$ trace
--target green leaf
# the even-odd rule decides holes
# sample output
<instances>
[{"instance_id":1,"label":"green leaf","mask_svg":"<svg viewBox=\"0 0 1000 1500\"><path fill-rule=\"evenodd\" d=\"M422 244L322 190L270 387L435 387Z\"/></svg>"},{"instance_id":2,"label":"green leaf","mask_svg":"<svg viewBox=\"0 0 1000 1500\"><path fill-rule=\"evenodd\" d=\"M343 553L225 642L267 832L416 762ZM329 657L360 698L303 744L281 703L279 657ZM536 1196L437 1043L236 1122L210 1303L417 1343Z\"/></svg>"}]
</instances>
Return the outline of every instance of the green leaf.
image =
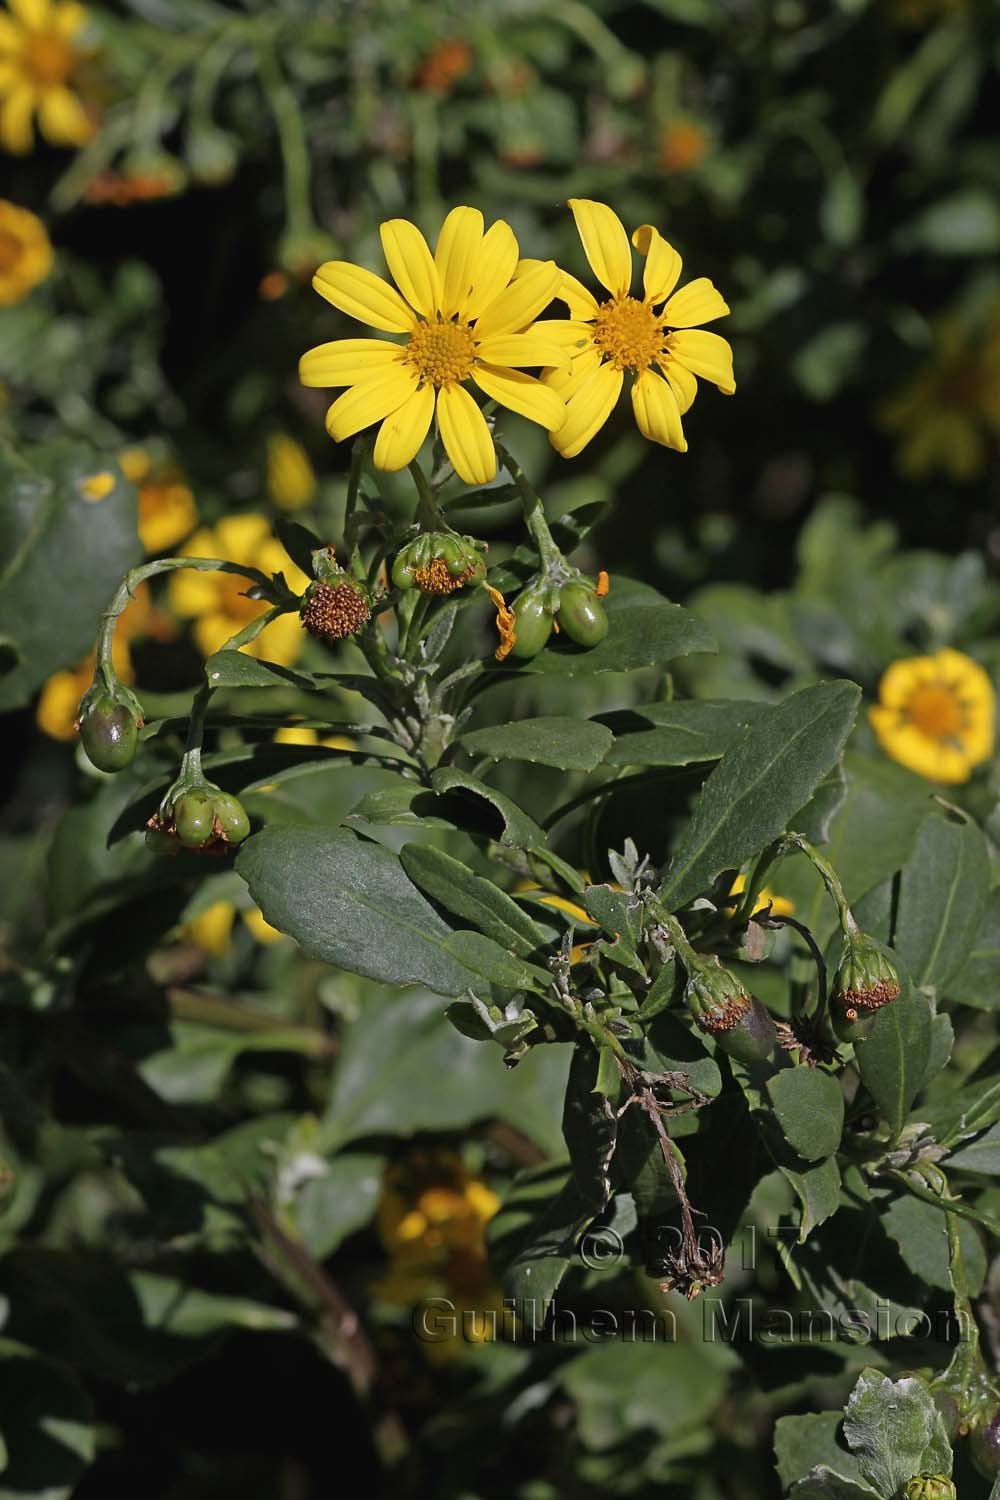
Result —
<instances>
[{"instance_id":1,"label":"green leaf","mask_svg":"<svg viewBox=\"0 0 1000 1500\"><path fill-rule=\"evenodd\" d=\"M409 880L397 856L381 845L365 842L349 831L269 826L242 846L236 865L268 923L292 935L308 955L390 984L423 984L443 995L459 995L470 986L470 972L446 949L451 930Z\"/></svg>"},{"instance_id":2,"label":"green leaf","mask_svg":"<svg viewBox=\"0 0 1000 1500\"><path fill-rule=\"evenodd\" d=\"M646 1343L620 1339L596 1344L560 1367L555 1378L577 1406L578 1435L587 1449L606 1450L647 1429L662 1438L673 1437L707 1420L725 1391L727 1372L718 1356L720 1347L668 1336L673 1312L664 1315L668 1334ZM618 1316L608 1310L604 1318L609 1329Z\"/></svg>"},{"instance_id":3,"label":"green leaf","mask_svg":"<svg viewBox=\"0 0 1000 1500\"><path fill-rule=\"evenodd\" d=\"M552 976L548 971L531 964L506 949L492 939L478 932L465 929L450 934L446 942L446 947L468 971L489 983L507 990L531 990L539 994L546 994L551 988Z\"/></svg>"},{"instance_id":4,"label":"green leaf","mask_svg":"<svg viewBox=\"0 0 1000 1500\"><path fill-rule=\"evenodd\" d=\"M0 1500L25 1500L32 1495L41 1500L67 1500L97 1453L94 1415L89 1397L64 1366L39 1356L34 1350L5 1338L0 1340L0 1408L6 1445L5 1462L0 1473Z\"/></svg>"},{"instance_id":5,"label":"green leaf","mask_svg":"<svg viewBox=\"0 0 1000 1500\"><path fill-rule=\"evenodd\" d=\"M894 945L916 984L941 992L966 963L980 927L989 881L989 861L985 839L975 823L934 814L927 818L918 833L914 849L901 874Z\"/></svg>"},{"instance_id":6,"label":"green leaf","mask_svg":"<svg viewBox=\"0 0 1000 1500\"><path fill-rule=\"evenodd\" d=\"M767 705L750 701L733 700L720 702L689 700L639 705L634 709L606 715L602 719L614 731L615 741L605 757L605 764L631 766L680 766L718 760L744 727L767 713Z\"/></svg>"},{"instance_id":7,"label":"green leaf","mask_svg":"<svg viewBox=\"0 0 1000 1500\"><path fill-rule=\"evenodd\" d=\"M385 1158L372 1153L345 1152L328 1161L304 1182L296 1196L292 1212L299 1238L315 1260L322 1261L335 1252L349 1235L368 1224L373 1217L383 1184Z\"/></svg>"},{"instance_id":8,"label":"green leaf","mask_svg":"<svg viewBox=\"0 0 1000 1500\"><path fill-rule=\"evenodd\" d=\"M883 1496L897 1496L911 1477L923 1473L951 1475L953 1453L940 1414L926 1385L912 1376L894 1381L872 1368L863 1370L849 1399L844 1418L844 1434L866 1480Z\"/></svg>"},{"instance_id":9,"label":"green leaf","mask_svg":"<svg viewBox=\"0 0 1000 1500\"><path fill-rule=\"evenodd\" d=\"M897 1244L904 1262L923 1284L950 1293L954 1290L951 1278L946 1214L908 1193L903 1193L882 1209L881 1220L887 1233ZM986 1257L982 1239L976 1227L966 1220L959 1220L959 1231L970 1294L975 1297L981 1292L986 1272Z\"/></svg>"},{"instance_id":10,"label":"green leaf","mask_svg":"<svg viewBox=\"0 0 1000 1500\"><path fill-rule=\"evenodd\" d=\"M600 644L590 649L575 646L563 637L551 639L544 649L529 661L517 663L518 672L559 676L587 675L605 672L627 672L650 666L661 666L672 659L698 652L714 652L716 645L711 633L701 620L680 606L669 602L649 586L630 579L613 577L609 596L603 601L609 620L608 634Z\"/></svg>"},{"instance_id":11,"label":"green leaf","mask_svg":"<svg viewBox=\"0 0 1000 1500\"><path fill-rule=\"evenodd\" d=\"M308 578L313 576L312 553L323 546L321 539L312 531L301 523L286 516L277 516L274 522L274 530L284 549L296 565Z\"/></svg>"},{"instance_id":12,"label":"green leaf","mask_svg":"<svg viewBox=\"0 0 1000 1500\"><path fill-rule=\"evenodd\" d=\"M176 1279L145 1272L131 1272L128 1279L137 1299L142 1322L151 1330L186 1338L201 1338L229 1328L241 1328L256 1332L287 1332L298 1328L298 1317L287 1310L248 1299L207 1292Z\"/></svg>"},{"instance_id":13,"label":"green leaf","mask_svg":"<svg viewBox=\"0 0 1000 1500\"><path fill-rule=\"evenodd\" d=\"M849 1480L825 1466L820 1466L809 1475L795 1484L789 1492L789 1500L857 1500L878 1495L878 1491L874 1490L862 1481Z\"/></svg>"},{"instance_id":14,"label":"green leaf","mask_svg":"<svg viewBox=\"0 0 1000 1500\"><path fill-rule=\"evenodd\" d=\"M830 1156L839 1148L844 1118L844 1098L837 1079L832 1074L808 1067L789 1067L781 1070L767 1081L766 1090L782 1133L793 1150L806 1161L817 1161Z\"/></svg>"},{"instance_id":15,"label":"green leaf","mask_svg":"<svg viewBox=\"0 0 1000 1500\"><path fill-rule=\"evenodd\" d=\"M800 1225L798 1239L799 1244L805 1243L812 1231L833 1215L840 1206L841 1175L836 1158L832 1156L802 1172L779 1162L779 1169L794 1190L800 1206Z\"/></svg>"},{"instance_id":16,"label":"green leaf","mask_svg":"<svg viewBox=\"0 0 1000 1500\"><path fill-rule=\"evenodd\" d=\"M587 1040L574 1045L563 1105L562 1129L577 1190L583 1200L596 1212L605 1207L609 1194L609 1164L617 1141L618 1125L612 1103L598 1088L600 1060L595 1047Z\"/></svg>"},{"instance_id":17,"label":"green leaf","mask_svg":"<svg viewBox=\"0 0 1000 1500\"><path fill-rule=\"evenodd\" d=\"M477 778L448 766L432 772L432 789L441 797L455 793L448 801L469 807L472 817L462 821L456 816L456 826L479 828L486 836L496 838L501 844L528 849L544 846L546 841L544 831L507 796ZM488 803L500 821L498 826L495 816L489 815L473 798Z\"/></svg>"},{"instance_id":18,"label":"green leaf","mask_svg":"<svg viewBox=\"0 0 1000 1500\"><path fill-rule=\"evenodd\" d=\"M993 1125L982 1135L952 1154L948 1159L948 1167L990 1176L1000 1175L1000 1123Z\"/></svg>"},{"instance_id":19,"label":"green leaf","mask_svg":"<svg viewBox=\"0 0 1000 1500\"><path fill-rule=\"evenodd\" d=\"M939 1144L951 1147L1000 1120L1000 1081L984 1082L974 1083L923 1106L921 1110L922 1117L929 1123Z\"/></svg>"},{"instance_id":20,"label":"green leaf","mask_svg":"<svg viewBox=\"0 0 1000 1500\"><path fill-rule=\"evenodd\" d=\"M843 1412L835 1410L779 1418L775 1426L774 1441L776 1464L783 1489L789 1488L797 1480L823 1465L852 1483L864 1484L856 1458L845 1445L841 1430Z\"/></svg>"},{"instance_id":21,"label":"green leaf","mask_svg":"<svg viewBox=\"0 0 1000 1500\"><path fill-rule=\"evenodd\" d=\"M267 688L292 686L306 690L315 690L328 685L314 675L272 662L257 658L240 649L220 649L207 659L204 668L206 680L213 688Z\"/></svg>"},{"instance_id":22,"label":"green leaf","mask_svg":"<svg viewBox=\"0 0 1000 1500\"><path fill-rule=\"evenodd\" d=\"M930 998L922 991L910 988L904 980L901 996L878 1013L871 1036L856 1046L856 1057L863 1082L894 1134L898 1134L908 1117L910 1107L924 1080L931 1052L934 1013Z\"/></svg>"},{"instance_id":23,"label":"green leaf","mask_svg":"<svg viewBox=\"0 0 1000 1500\"><path fill-rule=\"evenodd\" d=\"M545 941L543 932L515 901L490 880L477 875L459 860L432 846L409 844L400 849L400 860L407 875L428 896L453 914L475 925L483 934L524 957Z\"/></svg>"},{"instance_id":24,"label":"green leaf","mask_svg":"<svg viewBox=\"0 0 1000 1500\"><path fill-rule=\"evenodd\" d=\"M855 717L861 691L851 682L821 683L795 693L745 730L708 777L670 865L662 895L670 910L684 905L706 888L723 869L740 866L785 829L835 763Z\"/></svg>"},{"instance_id":25,"label":"green leaf","mask_svg":"<svg viewBox=\"0 0 1000 1500\"><path fill-rule=\"evenodd\" d=\"M604 725L584 719L552 716L525 719L472 731L459 737L458 742L470 755L488 757L494 760L516 760L568 770L591 771L601 763L613 743L613 734Z\"/></svg>"},{"instance_id":26,"label":"green leaf","mask_svg":"<svg viewBox=\"0 0 1000 1500\"><path fill-rule=\"evenodd\" d=\"M490 1222L487 1234L490 1268L502 1280L504 1295L516 1301L516 1314L526 1330L535 1331L541 1329L558 1286L574 1264L580 1264L576 1249L581 1234L594 1217L594 1208L586 1203L562 1163L531 1168L517 1173L498 1213Z\"/></svg>"},{"instance_id":27,"label":"green leaf","mask_svg":"<svg viewBox=\"0 0 1000 1500\"><path fill-rule=\"evenodd\" d=\"M989 1010L1000 1008L1000 887L989 893L978 929L972 941L964 963L946 984L946 992L949 998L967 1005Z\"/></svg>"},{"instance_id":28,"label":"green leaf","mask_svg":"<svg viewBox=\"0 0 1000 1500\"><path fill-rule=\"evenodd\" d=\"M4 541L0 579L0 633L18 657L0 679L0 711L26 704L34 690L56 670L71 666L93 648L101 616L125 574L143 558L136 532L136 494L114 463L77 444L35 450L28 456L38 467L0 452L0 536ZM82 486L88 477L105 472L113 479L113 489L99 501L88 499Z\"/></svg>"}]
</instances>

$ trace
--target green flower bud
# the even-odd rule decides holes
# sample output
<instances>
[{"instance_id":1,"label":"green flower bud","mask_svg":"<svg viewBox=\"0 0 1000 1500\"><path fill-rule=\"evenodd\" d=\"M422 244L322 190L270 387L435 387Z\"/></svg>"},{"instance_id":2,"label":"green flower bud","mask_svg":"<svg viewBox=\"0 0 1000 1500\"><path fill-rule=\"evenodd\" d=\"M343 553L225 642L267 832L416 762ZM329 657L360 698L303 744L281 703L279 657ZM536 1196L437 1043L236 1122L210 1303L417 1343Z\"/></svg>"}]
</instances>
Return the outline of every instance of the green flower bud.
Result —
<instances>
[{"instance_id":1,"label":"green flower bud","mask_svg":"<svg viewBox=\"0 0 1000 1500\"><path fill-rule=\"evenodd\" d=\"M241 843L250 833L250 821L245 809L236 797L223 792L216 792L213 797L216 833L229 844Z\"/></svg>"},{"instance_id":2,"label":"green flower bud","mask_svg":"<svg viewBox=\"0 0 1000 1500\"><path fill-rule=\"evenodd\" d=\"M870 1034L878 1011L899 998L900 980L897 970L871 937L861 932L847 936L845 952L835 977L831 997L831 1014L835 1033L842 1041L862 1041Z\"/></svg>"},{"instance_id":3,"label":"green flower bud","mask_svg":"<svg viewBox=\"0 0 1000 1500\"><path fill-rule=\"evenodd\" d=\"M484 544L472 537L449 532L428 532L417 537L401 549L394 562L391 575L393 584L400 589L415 587L426 593L447 595L471 582L480 582L485 576L485 565L482 555Z\"/></svg>"},{"instance_id":4,"label":"green flower bud","mask_svg":"<svg viewBox=\"0 0 1000 1500\"><path fill-rule=\"evenodd\" d=\"M515 641L512 650L513 656L526 660L536 656L546 643L553 629L553 617L544 591L528 588L519 595L513 606Z\"/></svg>"},{"instance_id":5,"label":"green flower bud","mask_svg":"<svg viewBox=\"0 0 1000 1500\"><path fill-rule=\"evenodd\" d=\"M182 794L173 805L172 814L176 834L182 845L189 848L201 848L215 838L215 805L212 793L207 790L192 790Z\"/></svg>"},{"instance_id":6,"label":"green flower bud","mask_svg":"<svg viewBox=\"0 0 1000 1500\"><path fill-rule=\"evenodd\" d=\"M80 723L81 741L87 757L97 769L108 772L121 770L132 762L136 754L138 723L129 706L115 700L110 694L103 694L86 708Z\"/></svg>"},{"instance_id":7,"label":"green flower bud","mask_svg":"<svg viewBox=\"0 0 1000 1500\"><path fill-rule=\"evenodd\" d=\"M985 1479L992 1480L1000 1473L1000 1411L997 1411L988 1423L975 1427L969 1437L969 1452L974 1466Z\"/></svg>"},{"instance_id":8,"label":"green flower bud","mask_svg":"<svg viewBox=\"0 0 1000 1500\"><path fill-rule=\"evenodd\" d=\"M907 1482L903 1492L904 1500L957 1500L957 1491L951 1479L942 1475L923 1474L912 1478Z\"/></svg>"},{"instance_id":9,"label":"green flower bud","mask_svg":"<svg viewBox=\"0 0 1000 1500\"><path fill-rule=\"evenodd\" d=\"M594 647L604 639L608 630L607 615L594 587L583 581L574 581L564 585L559 595L558 624L573 641L586 647Z\"/></svg>"},{"instance_id":10,"label":"green flower bud","mask_svg":"<svg viewBox=\"0 0 1000 1500\"><path fill-rule=\"evenodd\" d=\"M770 1056L776 1044L776 1031L770 1015L757 999L746 992L733 974L719 965L706 964L690 976L684 994L684 1001L699 1028L713 1037L721 1051L745 1063L760 1061Z\"/></svg>"}]
</instances>

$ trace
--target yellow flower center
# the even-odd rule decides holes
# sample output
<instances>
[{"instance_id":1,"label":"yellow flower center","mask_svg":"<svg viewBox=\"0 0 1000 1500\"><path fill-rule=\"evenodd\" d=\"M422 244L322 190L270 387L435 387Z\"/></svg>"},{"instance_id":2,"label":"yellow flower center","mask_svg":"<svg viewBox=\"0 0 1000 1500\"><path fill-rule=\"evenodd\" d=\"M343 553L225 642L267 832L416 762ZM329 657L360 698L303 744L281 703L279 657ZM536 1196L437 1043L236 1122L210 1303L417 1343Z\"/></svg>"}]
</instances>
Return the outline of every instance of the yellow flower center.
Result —
<instances>
[{"instance_id":1,"label":"yellow flower center","mask_svg":"<svg viewBox=\"0 0 1000 1500\"><path fill-rule=\"evenodd\" d=\"M944 741L957 739L965 725L965 716L960 702L953 689L942 682L932 682L919 685L910 696L906 703L904 712L909 721L922 732L933 739Z\"/></svg>"},{"instance_id":2,"label":"yellow flower center","mask_svg":"<svg viewBox=\"0 0 1000 1500\"><path fill-rule=\"evenodd\" d=\"M665 335L663 325L648 305L630 296L625 296L604 302L600 307L593 326L594 341L605 357L620 369L631 369L638 373L645 370L665 351Z\"/></svg>"},{"instance_id":3,"label":"yellow flower center","mask_svg":"<svg viewBox=\"0 0 1000 1500\"><path fill-rule=\"evenodd\" d=\"M22 257L24 248L20 239L7 231L0 229L0 273L6 272L15 268Z\"/></svg>"},{"instance_id":4,"label":"yellow flower center","mask_svg":"<svg viewBox=\"0 0 1000 1500\"><path fill-rule=\"evenodd\" d=\"M432 323L420 321L406 348L405 359L417 369L422 381L440 387L465 380L470 374L475 356L475 342L469 325L456 322L437 321Z\"/></svg>"},{"instance_id":5,"label":"yellow flower center","mask_svg":"<svg viewBox=\"0 0 1000 1500\"><path fill-rule=\"evenodd\" d=\"M28 39L23 55L25 69L36 84L50 87L64 83L73 70L73 53L58 33L51 31L35 33Z\"/></svg>"}]
</instances>

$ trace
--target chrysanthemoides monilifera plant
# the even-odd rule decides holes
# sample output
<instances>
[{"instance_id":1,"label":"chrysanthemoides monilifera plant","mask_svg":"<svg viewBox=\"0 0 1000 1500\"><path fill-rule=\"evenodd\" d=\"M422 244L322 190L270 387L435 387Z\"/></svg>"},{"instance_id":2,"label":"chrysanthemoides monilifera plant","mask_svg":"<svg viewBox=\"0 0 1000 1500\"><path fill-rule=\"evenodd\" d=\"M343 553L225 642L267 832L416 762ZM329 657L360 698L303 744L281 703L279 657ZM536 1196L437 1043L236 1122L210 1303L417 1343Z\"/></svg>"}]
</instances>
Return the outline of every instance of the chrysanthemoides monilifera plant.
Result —
<instances>
[{"instance_id":1,"label":"chrysanthemoides monilifera plant","mask_svg":"<svg viewBox=\"0 0 1000 1500\"><path fill-rule=\"evenodd\" d=\"M79 708L83 749L101 772L175 744L176 722L152 719L114 673L113 626L141 581L185 569L236 576L259 611L206 661L175 779L134 804L152 848L231 857L265 920L315 958L392 986L420 985L440 995L461 1036L497 1045L509 1069L538 1047L571 1049L563 1122L569 1160L557 1196L563 1239L546 1227L542 1203L518 1253L499 1267L520 1319L545 1323L546 1304L521 1307L531 1256L554 1262L548 1297L572 1267L575 1238L617 1212L636 1223L628 1253L662 1288L692 1300L726 1284L728 1250L762 1183L781 1190L782 1227L822 1256L827 1223L842 1205L915 1201L949 1242L944 1278L957 1316L970 1310L959 1223L996 1227L988 1209L969 1207L951 1180L945 1144L910 1109L947 1058L930 958L916 976L906 974L907 932L936 919L923 891L866 897L864 913L823 847L844 795L843 751L861 699L853 682L817 681L769 705L681 699L667 665L714 644L697 619L641 584L582 571L568 556L587 537L584 524L550 516L502 430L504 408L543 426L562 458L575 457L597 436L627 385L641 434L683 454L683 422L701 378L734 392L730 346L700 326L729 310L704 277L679 288L681 257L651 225L636 229L640 290L627 234L610 207L579 199L570 203L599 295L552 261L525 259L510 227L463 206L447 215L432 250L414 224L392 219L380 231L393 286L369 269L334 260L319 267L313 285L331 304L380 335L322 343L301 358L304 385L343 389L326 414L330 436L353 445L340 535L319 537L299 521L279 521L278 534L307 585L227 558L162 557L130 572L103 619L93 686ZM997 1396L974 1337L966 1336L948 1370L899 1382L863 1370L843 1422L857 1492L890 1495L867 1455L891 1449L895 1500L954 1500L950 1450L935 1397L947 1390L956 1425L989 1451ZM256 779L254 728L264 731L278 777L331 757L382 771L387 779L335 826L267 822L254 829L240 796ZM531 683L533 704L544 705L548 685L640 671L659 676L658 696L632 713L516 715L496 691ZM261 706L262 689L307 694L317 728L342 720L346 698L366 705L341 744L273 744L274 731L293 722ZM275 619L296 615L310 643L302 671L243 653ZM524 533L491 542L451 526L450 515L483 515L517 500ZM526 810L492 774L512 761L561 773ZM927 1441L907 1458L889 1400L909 1403ZM404 470L412 480L411 506L387 505L379 485ZM822 1466L833 1439L802 1444L797 1479ZM786 878L805 890L803 906L769 895ZM484 604L493 610L499 642L485 633ZM934 811L950 838L960 818Z\"/></svg>"}]
</instances>

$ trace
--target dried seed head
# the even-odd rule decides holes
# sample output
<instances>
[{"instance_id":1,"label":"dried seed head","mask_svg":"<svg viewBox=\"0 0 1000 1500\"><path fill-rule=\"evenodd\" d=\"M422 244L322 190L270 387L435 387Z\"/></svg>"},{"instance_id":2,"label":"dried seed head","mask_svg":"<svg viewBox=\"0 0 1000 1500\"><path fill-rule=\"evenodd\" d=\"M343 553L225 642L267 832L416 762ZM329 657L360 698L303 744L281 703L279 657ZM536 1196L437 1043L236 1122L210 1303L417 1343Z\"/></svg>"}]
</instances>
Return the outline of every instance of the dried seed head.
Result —
<instances>
[{"instance_id":1,"label":"dried seed head","mask_svg":"<svg viewBox=\"0 0 1000 1500\"><path fill-rule=\"evenodd\" d=\"M359 590L345 581L336 584L314 583L308 590L301 614L303 626L316 638L329 642L343 639L361 629L371 617L369 605Z\"/></svg>"},{"instance_id":2,"label":"dried seed head","mask_svg":"<svg viewBox=\"0 0 1000 1500\"><path fill-rule=\"evenodd\" d=\"M447 595L464 586L474 576L475 568L471 563L459 576L453 575L444 559L435 556L426 566L415 569L413 576L413 582L418 589L426 593L441 595Z\"/></svg>"}]
</instances>

